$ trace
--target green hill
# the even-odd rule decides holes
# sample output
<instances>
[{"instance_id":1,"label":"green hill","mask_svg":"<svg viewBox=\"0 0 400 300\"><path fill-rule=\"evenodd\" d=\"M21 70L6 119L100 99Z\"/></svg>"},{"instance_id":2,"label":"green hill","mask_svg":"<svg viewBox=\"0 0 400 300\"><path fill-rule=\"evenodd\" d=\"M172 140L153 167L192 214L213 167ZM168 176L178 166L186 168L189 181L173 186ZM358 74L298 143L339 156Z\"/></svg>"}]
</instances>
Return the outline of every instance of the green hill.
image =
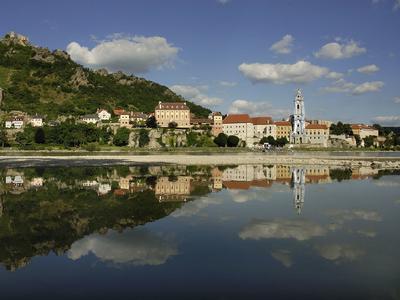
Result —
<instances>
[{"instance_id":1,"label":"green hill","mask_svg":"<svg viewBox=\"0 0 400 300\"><path fill-rule=\"evenodd\" d=\"M111 110L116 107L139 111L152 112L159 101L168 102L181 102L185 100L166 87L156 83L139 77L126 75L120 72L110 74L105 70L92 71L72 61L66 52L59 50L52 51L48 49L31 45L25 37L14 33L8 33L0 42L0 86L4 91L4 96L1 105L1 110L5 111L18 110L32 114L37 113L47 115L50 119L60 115L80 115L95 112L97 108L105 108ZM193 113L198 116L207 116L210 110L187 101L188 105Z\"/></svg>"}]
</instances>

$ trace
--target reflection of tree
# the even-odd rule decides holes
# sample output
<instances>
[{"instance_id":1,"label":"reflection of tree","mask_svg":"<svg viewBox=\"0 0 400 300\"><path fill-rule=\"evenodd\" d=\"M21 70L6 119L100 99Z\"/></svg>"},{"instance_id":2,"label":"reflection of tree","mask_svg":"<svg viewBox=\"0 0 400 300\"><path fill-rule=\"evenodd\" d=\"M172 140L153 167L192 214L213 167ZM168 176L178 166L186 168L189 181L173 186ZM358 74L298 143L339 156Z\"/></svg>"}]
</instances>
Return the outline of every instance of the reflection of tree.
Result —
<instances>
[{"instance_id":1,"label":"reflection of tree","mask_svg":"<svg viewBox=\"0 0 400 300\"><path fill-rule=\"evenodd\" d=\"M335 179L339 182L340 182L343 180L347 180L351 179L352 174L352 170L350 168L347 168L343 169L330 169L329 174L332 180L336 180Z\"/></svg>"},{"instance_id":2,"label":"reflection of tree","mask_svg":"<svg viewBox=\"0 0 400 300\"><path fill-rule=\"evenodd\" d=\"M29 190L19 195L7 194L3 195L3 215L0 221L0 260L8 269L13 270L28 263L33 256L40 255L45 255L52 251L56 253L63 253L70 248L71 244L89 234L96 232L103 233L110 229L121 231L125 228L132 227L162 218L181 206L179 203L159 203L155 199L154 192L149 190L121 197L117 197L111 194L99 199L96 192L91 190L69 189L59 189L56 184L50 183L43 189L35 191Z\"/></svg>"}]
</instances>

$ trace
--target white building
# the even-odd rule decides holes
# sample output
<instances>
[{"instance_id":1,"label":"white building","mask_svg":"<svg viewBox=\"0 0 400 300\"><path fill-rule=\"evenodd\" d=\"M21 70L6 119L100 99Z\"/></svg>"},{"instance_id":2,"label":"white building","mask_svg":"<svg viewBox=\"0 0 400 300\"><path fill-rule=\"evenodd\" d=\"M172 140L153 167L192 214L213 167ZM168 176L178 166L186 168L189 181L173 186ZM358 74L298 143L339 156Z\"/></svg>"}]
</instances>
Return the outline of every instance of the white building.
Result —
<instances>
[{"instance_id":1,"label":"white building","mask_svg":"<svg viewBox=\"0 0 400 300\"><path fill-rule=\"evenodd\" d=\"M97 124L99 121L99 117L95 114L88 114L90 115L85 115L80 118L82 122L86 123L87 124Z\"/></svg>"},{"instance_id":2,"label":"white building","mask_svg":"<svg viewBox=\"0 0 400 300\"><path fill-rule=\"evenodd\" d=\"M97 109L97 115L99 119L103 121L104 120L110 120L111 116L111 112L110 114L107 110L103 109Z\"/></svg>"},{"instance_id":3,"label":"white building","mask_svg":"<svg viewBox=\"0 0 400 300\"><path fill-rule=\"evenodd\" d=\"M252 143L248 143L249 139L253 139L254 135L254 127L251 119L248 114L229 114L223 121L223 132L227 135L233 135L246 142L247 146L252 146Z\"/></svg>"},{"instance_id":4,"label":"white building","mask_svg":"<svg viewBox=\"0 0 400 300\"><path fill-rule=\"evenodd\" d=\"M128 113L124 113L119 116L119 121L120 127L131 127L130 122L130 114Z\"/></svg>"},{"instance_id":5,"label":"white building","mask_svg":"<svg viewBox=\"0 0 400 300\"><path fill-rule=\"evenodd\" d=\"M9 129L13 128L16 129L21 129L23 127L24 123L24 118L22 117L14 117L5 121L5 127Z\"/></svg>"},{"instance_id":6,"label":"white building","mask_svg":"<svg viewBox=\"0 0 400 300\"><path fill-rule=\"evenodd\" d=\"M36 116L32 116L30 120L30 124L34 127L42 127L43 125L43 117L38 115L34 115Z\"/></svg>"},{"instance_id":7,"label":"white building","mask_svg":"<svg viewBox=\"0 0 400 300\"><path fill-rule=\"evenodd\" d=\"M257 143L261 138L271 136L275 139L276 139L276 126L273 122L271 117L252 117L251 120L254 126L254 137L257 138Z\"/></svg>"},{"instance_id":8,"label":"white building","mask_svg":"<svg viewBox=\"0 0 400 300\"><path fill-rule=\"evenodd\" d=\"M110 192L112 189L111 185L107 183L100 183L98 187L98 194L100 195L104 195Z\"/></svg>"}]
</instances>

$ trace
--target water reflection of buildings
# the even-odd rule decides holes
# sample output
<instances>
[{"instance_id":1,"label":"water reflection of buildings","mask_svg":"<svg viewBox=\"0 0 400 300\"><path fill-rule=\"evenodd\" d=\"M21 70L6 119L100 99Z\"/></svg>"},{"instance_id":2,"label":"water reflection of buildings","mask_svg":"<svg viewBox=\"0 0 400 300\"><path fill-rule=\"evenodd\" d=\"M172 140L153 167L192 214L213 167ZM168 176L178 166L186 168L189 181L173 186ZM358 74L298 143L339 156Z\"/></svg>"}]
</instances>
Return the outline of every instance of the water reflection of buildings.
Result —
<instances>
[{"instance_id":1,"label":"water reflection of buildings","mask_svg":"<svg viewBox=\"0 0 400 300\"><path fill-rule=\"evenodd\" d=\"M305 193L305 180L306 176L305 170L304 168L294 167L292 170L292 181L293 187L294 207L299 215L300 214L303 206L304 205Z\"/></svg>"},{"instance_id":2,"label":"water reflection of buildings","mask_svg":"<svg viewBox=\"0 0 400 300\"><path fill-rule=\"evenodd\" d=\"M296 167L281 165L271 165L267 166L259 165L242 165L234 168L229 168L219 173L217 172L212 173L214 183L213 188L216 189L221 189L224 187L228 189L249 189L252 187L261 187L266 188L271 186L274 182L286 185L291 186L293 190L294 203L293 204L297 212L300 213L304 204L305 196L305 183L327 183L331 181L329 174L329 168L325 166L318 166Z\"/></svg>"},{"instance_id":3,"label":"water reflection of buildings","mask_svg":"<svg viewBox=\"0 0 400 300\"><path fill-rule=\"evenodd\" d=\"M31 170L26 173L23 169L9 169L4 172L4 191L8 193L19 194L33 188L38 189L43 188L48 184L55 183L58 189L70 189L77 188L93 190L101 197L111 193L117 196L125 196L129 194L150 190L154 192L159 202L178 202L187 201L194 190L199 191L203 194L224 189L241 190L247 190L253 188L268 188L275 184L283 184L293 188L294 208L300 213L304 204L305 185L312 183L331 183L331 170L325 166L309 166L267 165L240 165L234 167L228 166L216 167L192 168L181 166L170 167L166 166L157 166L146 169L140 169L140 167L128 167L121 173L116 168L107 170L107 172L96 175L88 175L87 179L83 178L63 180L63 176L57 177L56 172L54 177L48 176L44 179L36 174ZM351 170L347 179L365 179L378 174L378 170L370 168L363 167Z\"/></svg>"},{"instance_id":4,"label":"water reflection of buildings","mask_svg":"<svg viewBox=\"0 0 400 300\"><path fill-rule=\"evenodd\" d=\"M164 176L158 178L155 187L155 194L159 202L178 201L186 201L190 194L191 188L191 176L182 176L170 177Z\"/></svg>"}]
</instances>

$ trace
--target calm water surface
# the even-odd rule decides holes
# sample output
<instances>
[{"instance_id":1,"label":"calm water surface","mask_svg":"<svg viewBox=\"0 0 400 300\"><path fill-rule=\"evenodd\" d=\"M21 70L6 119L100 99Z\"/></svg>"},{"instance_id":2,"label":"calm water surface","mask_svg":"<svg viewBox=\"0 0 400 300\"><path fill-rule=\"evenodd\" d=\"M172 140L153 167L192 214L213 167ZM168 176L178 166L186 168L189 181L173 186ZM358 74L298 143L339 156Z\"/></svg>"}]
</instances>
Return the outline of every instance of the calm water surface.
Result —
<instances>
[{"instance_id":1,"label":"calm water surface","mask_svg":"<svg viewBox=\"0 0 400 300\"><path fill-rule=\"evenodd\" d=\"M400 299L400 172L379 171L367 168L351 170L322 167L306 167L242 165L226 167L138 166L1 169L0 233L0 286L4 299L62 299L114 298L145 299L360 299Z\"/></svg>"}]
</instances>

